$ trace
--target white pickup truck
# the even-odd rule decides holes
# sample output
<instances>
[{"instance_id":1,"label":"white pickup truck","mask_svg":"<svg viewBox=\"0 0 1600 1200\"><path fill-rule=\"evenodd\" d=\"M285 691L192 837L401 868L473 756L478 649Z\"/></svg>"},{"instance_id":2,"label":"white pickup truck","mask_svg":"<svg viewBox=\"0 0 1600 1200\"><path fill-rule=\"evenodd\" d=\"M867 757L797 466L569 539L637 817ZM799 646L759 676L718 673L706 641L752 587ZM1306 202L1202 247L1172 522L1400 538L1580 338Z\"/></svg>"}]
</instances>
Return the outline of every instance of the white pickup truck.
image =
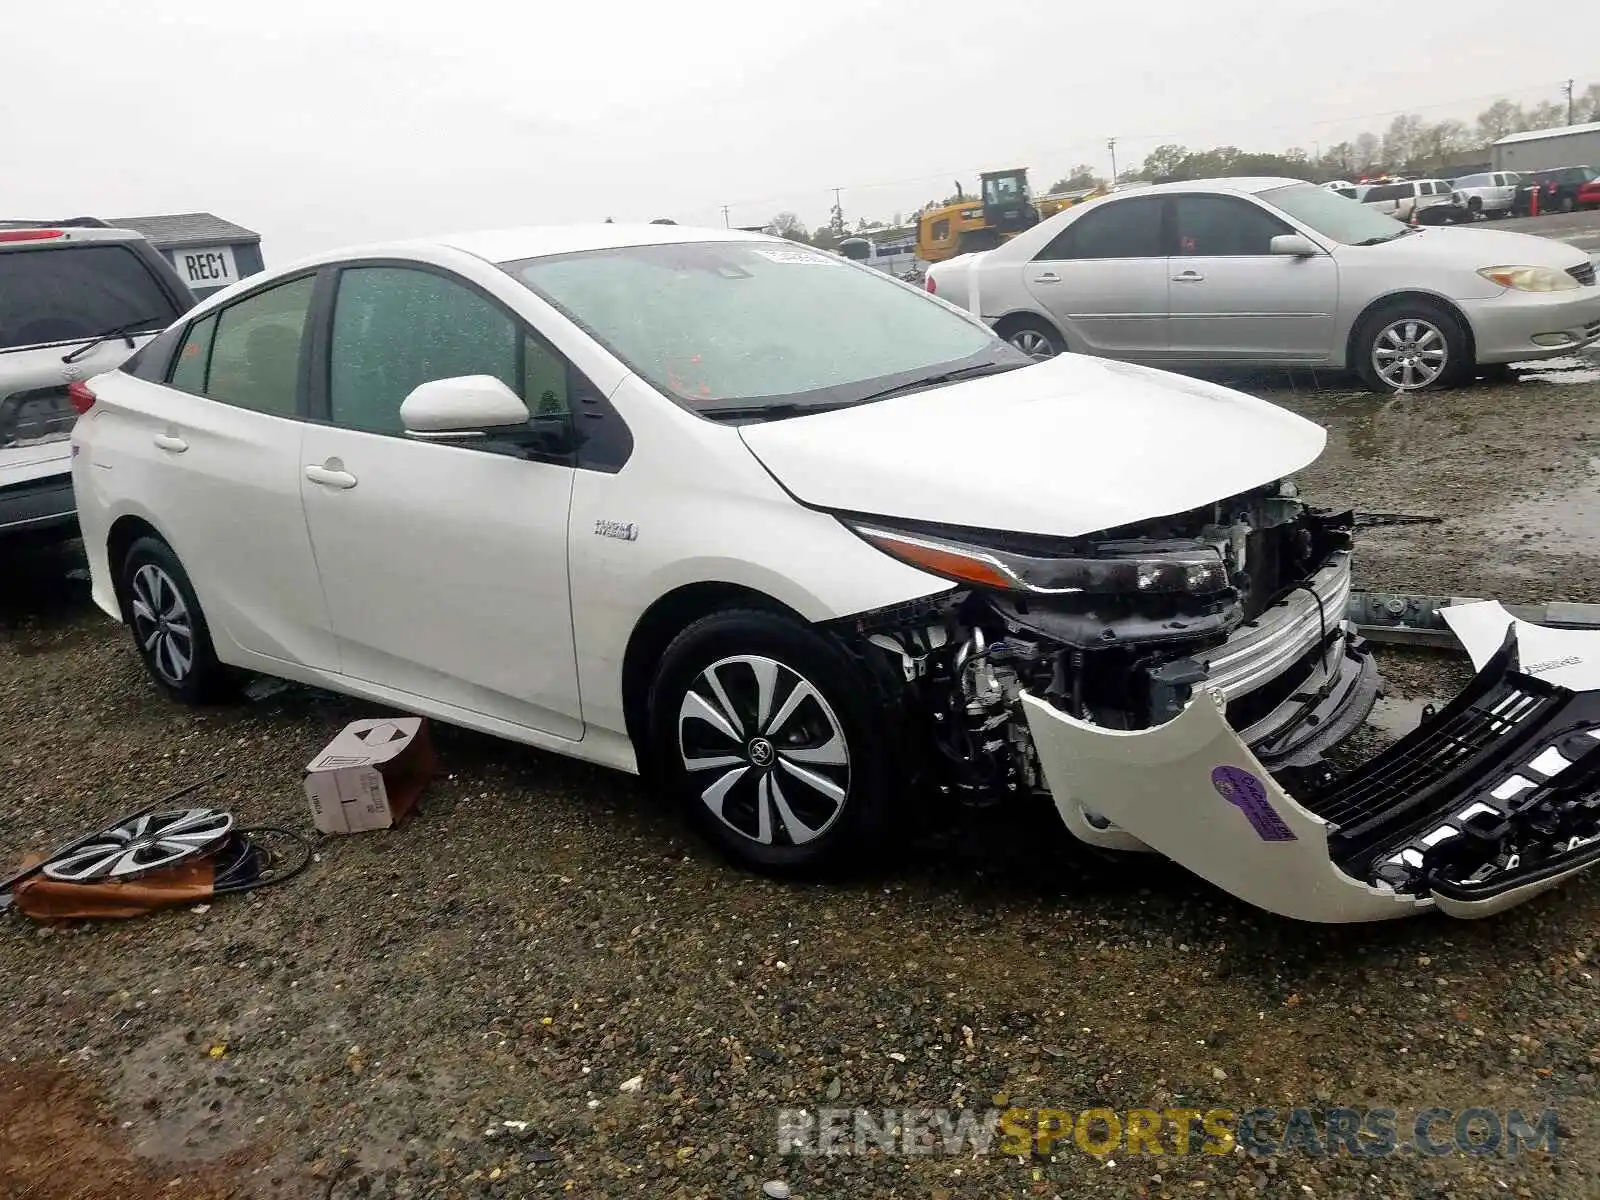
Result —
<instances>
[{"instance_id":1,"label":"white pickup truck","mask_svg":"<svg viewBox=\"0 0 1600 1200\"><path fill-rule=\"evenodd\" d=\"M1468 210L1474 219L1484 219L1510 215L1517 186L1521 177L1517 172L1502 171L1469 175L1453 181L1453 187L1464 199Z\"/></svg>"}]
</instances>

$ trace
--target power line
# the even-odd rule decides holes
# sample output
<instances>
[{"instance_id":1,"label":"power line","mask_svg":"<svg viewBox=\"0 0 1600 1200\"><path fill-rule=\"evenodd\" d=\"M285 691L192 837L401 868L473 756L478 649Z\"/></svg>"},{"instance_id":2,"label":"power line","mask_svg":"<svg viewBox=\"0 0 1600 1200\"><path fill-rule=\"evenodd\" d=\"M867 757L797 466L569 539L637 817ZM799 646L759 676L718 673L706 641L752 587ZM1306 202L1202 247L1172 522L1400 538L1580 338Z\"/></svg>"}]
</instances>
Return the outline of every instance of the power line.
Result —
<instances>
[{"instance_id":1,"label":"power line","mask_svg":"<svg viewBox=\"0 0 1600 1200\"><path fill-rule=\"evenodd\" d=\"M1257 127L1265 132L1287 129L1311 129L1455 107L1462 105L1502 99L1557 87L1565 88L1568 81L1547 82L1433 103L1354 115ZM931 182L981 172L985 167L968 165L957 168L946 168L913 177L849 185L848 190L859 192ZM1118 135L1117 142L1148 142L1167 143L1180 139L1211 136L1217 128L1228 128L1252 122L1243 120L1212 125L1206 129L1138 135ZM787 201L808 188L797 188L785 194L736 202L739 207L757 207ZM1085 143L1070 147L1062 157L1092 157L1094 152ZM836 204L838 193L847 189L835 188Z\"/></svg>"}]
</instances>

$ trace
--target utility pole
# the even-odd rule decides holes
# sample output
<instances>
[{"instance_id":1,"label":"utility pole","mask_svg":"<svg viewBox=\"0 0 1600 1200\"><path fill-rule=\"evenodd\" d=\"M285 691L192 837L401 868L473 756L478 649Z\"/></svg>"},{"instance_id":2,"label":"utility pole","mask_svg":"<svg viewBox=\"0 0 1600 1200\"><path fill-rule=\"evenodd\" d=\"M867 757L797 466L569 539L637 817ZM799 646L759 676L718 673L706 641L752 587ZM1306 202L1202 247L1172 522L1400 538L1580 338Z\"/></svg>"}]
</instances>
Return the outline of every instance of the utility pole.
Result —
<instances>
[{"instance_id":1,"label":"utility pole","mask_svg":"<svg viewBox=\"0 0 1600 1200\"><path fill-rule=\"evenodd\" d=\"M723 216L725 227L730 227L729 216L729 206L725 205L720 208Z\"/></svg>"},{"instance_id":2,"label":"utility pole","mask_svg":"<svg viewBox=\"0 0 1600 1200\"><path fill-rule=\"evenodd\" d=\"M1564 89L1567 100L1567 122L1570 126L1575 123L1574 102L1574 96L1575 80L1570 79L1564 84Z\"/></svg>"},{"instance_id":3,"label":"utility pole","mask_svg":"<svg viewBox=\"0 0 1600 1200\"><path fill-rule=\"evenodd\" d=\"M1111 186L1115 187L1117 183L1117 171L1115 149L1117 139L1114 137L1107 140L1107 144L1111 160Z\"/></svg>"}]
</instances>

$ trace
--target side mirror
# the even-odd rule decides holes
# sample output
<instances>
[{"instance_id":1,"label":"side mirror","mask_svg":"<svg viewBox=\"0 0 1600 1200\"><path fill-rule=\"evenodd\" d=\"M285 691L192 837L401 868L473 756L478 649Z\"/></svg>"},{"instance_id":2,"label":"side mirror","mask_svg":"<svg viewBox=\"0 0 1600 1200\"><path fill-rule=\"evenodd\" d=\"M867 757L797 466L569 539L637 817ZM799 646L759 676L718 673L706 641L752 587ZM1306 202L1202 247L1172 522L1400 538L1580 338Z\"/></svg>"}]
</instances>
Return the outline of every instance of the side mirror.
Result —
<instances>
[{"instance_id":1,"label":"side mirror","mask_svg":"<svg viewBox=\"0 0 1600 1200\"><path fill-rule=\"evenodd\" d=\"M1308 239L1300 234L1285 234L1272 237L1269 246L1270 254L1303 257L1315 255L1319 252L1316 246Z\"/></svg>"},{"instance_id":2,"label":"side mirror","mask_svg":"<svg viewBox=\"0 0 1600 1200\"><path fill-rule=\"evenodd\" d=\"M400 409L402 423L408 435L420 439L444 440L487 437L493 432L526 425L531 416L526 404L499 379L485 374L428 381L418 386L404 399Z\"/></svg>"}]
</instances>

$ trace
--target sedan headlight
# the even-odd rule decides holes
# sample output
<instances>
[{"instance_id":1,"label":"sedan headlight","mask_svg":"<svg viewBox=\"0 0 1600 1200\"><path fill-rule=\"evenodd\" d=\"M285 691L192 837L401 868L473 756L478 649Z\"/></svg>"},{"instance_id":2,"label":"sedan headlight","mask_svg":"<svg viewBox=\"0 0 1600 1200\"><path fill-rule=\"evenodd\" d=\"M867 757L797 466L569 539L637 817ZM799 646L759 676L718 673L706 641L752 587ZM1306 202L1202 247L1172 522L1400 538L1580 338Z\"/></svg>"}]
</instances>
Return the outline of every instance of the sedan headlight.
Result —
<instances>
[{"instance_id":1,"label":"sedan headlight","mask_svg":"<svg viewBox=\"0 0 1600 1200\"><path fill-rule=\"evenodd\" d=\"M1565 272L1546 267L1513 265L1483 268L1477 272L1481 276L1503 287L1529 292L1552 292L1569 290L1580 286L1577 280Z\"/></svg>"},{"instance_id":2,"label":"sedan headlight","mask_svg":"<svg viewBox=\"0 0 1600 1200\"><path fill-rule=\"evenodd\" d=\"M873 525L852 523L849 527L872 544L904 562L942 576L986 588L1044 595L1206 595L1226 590L1230 586L1225 566L1217 549L1188 543L1104 542L1073 556L1037 557L919 533L913 534Z\"/></svg>"}]
</instances>

